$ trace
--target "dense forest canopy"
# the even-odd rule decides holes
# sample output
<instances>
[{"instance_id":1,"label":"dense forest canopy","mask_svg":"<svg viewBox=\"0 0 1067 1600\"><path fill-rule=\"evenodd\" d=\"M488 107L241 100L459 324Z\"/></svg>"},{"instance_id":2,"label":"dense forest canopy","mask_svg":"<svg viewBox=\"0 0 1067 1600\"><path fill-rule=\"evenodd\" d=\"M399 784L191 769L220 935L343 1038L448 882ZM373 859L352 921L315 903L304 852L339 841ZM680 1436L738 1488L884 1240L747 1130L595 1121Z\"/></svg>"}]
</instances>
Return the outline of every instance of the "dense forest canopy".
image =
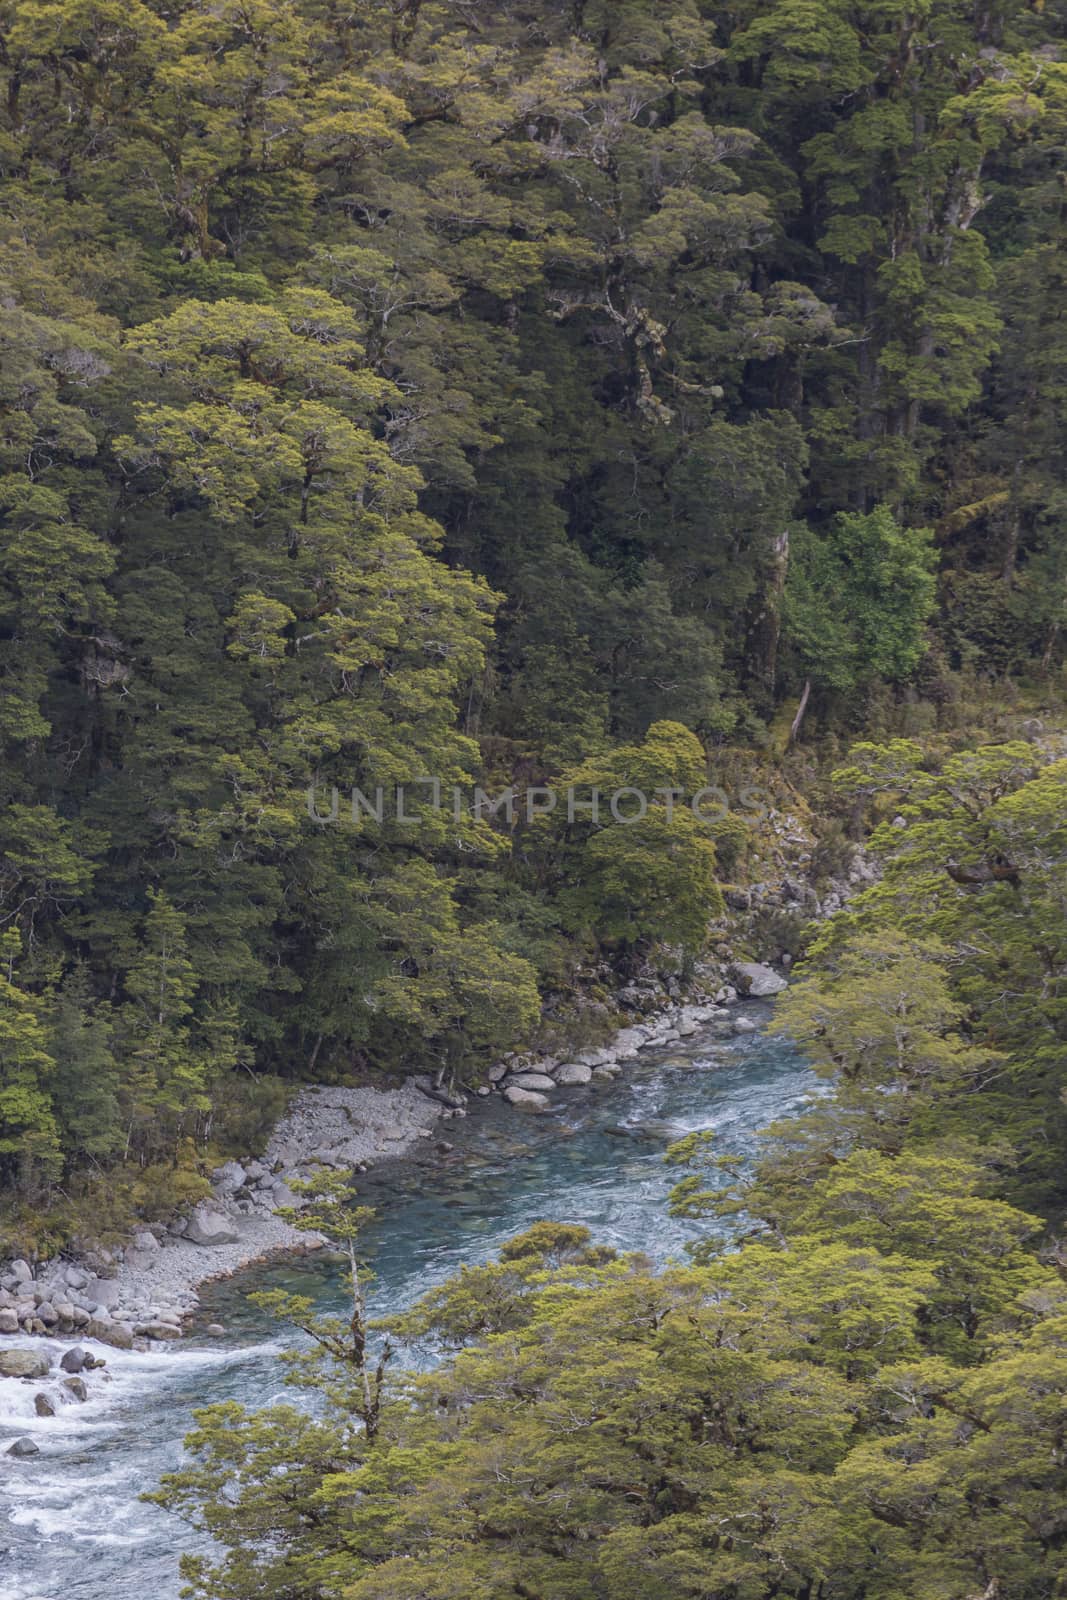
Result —
<instances>
[{"instance_id":1,"label":"dense forest canopy","mask_svg":"<svg viewBox=\"0 0 1067 1600\"><path fill-rule=\"evenodd\" d=\"M358 1235L367 1218L343 1176L316 1178L289 1219L323 1230L350 1254L352 1303L341 1319L279 1288L260 1302L304 1331L283 1359L305 1405L208 1408L155 1499L217 1537L216 1556L187 1558L188 1593L206 1600L1061 1600L1066 1591L1064 1171L1067 1040L1067 748L1056 722L1067 609L1067 10L1051 0L0 0L0 951L0 1159L4 1236L41 1255L180 1210L222 1151L260 1149L293 1081L432 1069L470 1083L597 987L654 968L692 974L731 890L748 892L757 828L692 804L707 785L748 773L819 821L808 874L830 879L863 837L875 864L838 914L795 939L808 952L776 1015L833 1090L771 1133L755 1173L705 1133L672 1146L674 1212L707 1224L687 1263L614 1256L578 1226L539 1224L380 1328L368 1323ZM427 808L418 825L328 799L429 781L445 791L631 790L653 797L641 815ZM430 1353L420 1375L394 1376L396 1346Z\"/></svg>"},{"instance_id":2,"label":"dense forest canopy","mask_svg":"<svg viewBox=\"0 0 1067 1600\"><path fill-rule=\"evenodd\" d=\"M960 674L1050 673L1059 668L1067 591L1064 271L1067 18L1058 4L797 0L769 3L335 0L5 0L0 6L2 697L0 1171L33 1201L73 1167L169 1163L225 1126L251 1132L278 1104L273 1077L434 1064L473 1073L534 1027L543 997L592 955L623 963L660 942L694 953L716 899L710 824L664 837L663 806L637 826L496 826L474 815L322 827L306 814L309 785L370 791L432 774L448 785L651 779L689 794L705 780L705 750L772 750L806 692L805 728L861 731L868 709L910 685L934 708L957 695Z\"/></svg>"}]
</instances>

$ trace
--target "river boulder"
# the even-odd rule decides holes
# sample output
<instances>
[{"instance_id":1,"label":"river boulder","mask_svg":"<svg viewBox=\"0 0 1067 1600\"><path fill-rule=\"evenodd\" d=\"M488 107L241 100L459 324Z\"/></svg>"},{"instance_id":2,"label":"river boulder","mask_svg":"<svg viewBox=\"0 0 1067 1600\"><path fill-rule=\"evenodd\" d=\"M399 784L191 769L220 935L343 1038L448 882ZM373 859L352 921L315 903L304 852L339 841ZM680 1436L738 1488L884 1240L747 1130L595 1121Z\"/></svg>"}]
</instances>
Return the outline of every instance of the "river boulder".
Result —
<instances>
[{"instance_id":1,"label":"river boulder","mask_svg":"<svg viewBox=\"0 0 1067 1600\"><path fill-rule=\"evenodd\" d=\"M205 1202L195 1208L185 1228L185 1237L195 1244L204 1247L219 1246L237 1242L239 1237L229 1216L219 1208Z\"/></svg>"},{"instance_id":2,"label":"river boulder","mask_svg":"<svg viewBox=\"0 0 1067 1600\"><path fill-rule=\"evenodd\" d=\"M125 1323L97 1318L91 1318L86 1330L88 1336L117 1348L129 1350L134 1348L134 1336L132 1327Z\"/></svg>"},{"instance_id":3,"label":"river boulder","mask_svg":"<svg viewBox=\"0 0 1067 1600\"><path fill-rule=\"evenodd\" d=\"M575 1060L578 1064L587 1066L591 1069L600 1066L612 1064L617 1058L616 1053L613 1049L601 1048L593 1048L581 1052L576 1055Z\"/></svg>"},{"instance_id":4,"label":"river boulder","mask_svg":"<svg viewBox=\"0 0 1067 1600\"><path fill-rule=\"evenodd\" d=\"M150 1270L155 1262L155 1253L143 1251L128 1246L125 1252L125 1265L133 1271L142 1272Z\"/></svg>"},{"instance_id":5,"label":"river boulder","mask_svg":"<svg viewBox=\"0 0 1067 1600\"><path fill-rule=\"evenodd\" d=\"M85 1289L84 1297L90 1304L98 1309L102 1308L106 1310L120 1301L122 1291L119 1283L115 1279L101 1278L92 1278Z\"/></svg>"},{"instance_id":6,"label":"river boulder","mask_svg":"<svg viewBox=\"0 0 1067 1600\"><path fill-rule=\"evenodd\" d=\"M557 1070L555 1076L555 1082L561 1086L579 1086L588 1084L592 1080L593 1069L589 1066L578 1062L562 1064Z\"/></svg>"},{"instance_id":7,"label":"river boulder","mask_svg":"<svg viewBox=\"0 0 1067 1600\"><path fill-rule=\"evenodd\" d=\"M34 1378L46 1376L51 1366L49 1356L39 1350L17 1348L0 1351L0 1376L23 1378Z\"/></svg>"},{"instance_id":8,"label":"river boulder","mask_svg":"<svg viewBox=\"0 0 1067 1600\"><path fill-rule=\"evenodd\" d=\"M620 1031L616 1036L613 1045L614 1059L618 1061L636 1060L641 1043L644 1039L646 1030L639 1028L629 1028Z\"/></svg>"},{"instance_id":9,"label":"river boulder","mask_svg":"<svg viewBox=\"0 0 1067 1600\"><path fill-rule=\"evenodd\" d=\"M142 1324L135 1325L135 1334L143 1335L156 1340L174 1340L182 1337L182 1331L180 1327L167 1321L157 1318Z\"/></svg>"},{"instance_id":10,"label":"river boulder","mask_svg":"<svg viewBox=\"0 0 1067 1600\"><path fill-rule=\"evenodd\" d=\"M81 1346L74 1346L64 1352L59 1364L62 1371L68 1374L79 1374L86 1366L89 1359L88 1353Z\"/></svg>"},{"instance_id":11,"label":"river boulder","mask_svg":"<svg viewBox=\"0 0 1067 1600\"><path fill-rule=\"evenodd\" d=\"M541 1092L550 1092L555 1086L557 1080L544 1073L530 1072L524 1072L516 1075L509 1079L509 1087L516 1087L522 1090Z\"/></svg>"},{"instance_id":12,"label":"river boulder","mask_svg":"<svg viewBox=\"0 0 1067 1600\"><path fill-rule=\"evenodd\" d=\"M7 1454L16 1457L30 1457L39 1454L39 1447L33 1439L28 1437L23 1437L15 1440L8 1448Z\"/></svg>"},{"instance_id":13,"label":"river boulder","mask_svg":"<svg viewBox=\"0 0 1067 1600\"><path fill-rule=\"evenodd\" d=\"M156 1257L161 1247L158 1240L153 1233L147 1230L142 1230L134 1234L130 1244L126 1249L124 1258L126 1266L136 1271L148 1271L154 1266Z\"/></svg>"},{"instance_id":14,"label":"river boulder","mask_svg":"<svg viewBox=\"0 0 1067 1600\"><path fill-rule=\"evenodd\" d=\"M528 1090L513 1083L507 1086L503 1091L504 1097L511 1105L529 1110L543 1110L549 1107L549 1100L545 1094Z\"/></svg>"},{"instance_id":15,"label":"river boulder","mask_svg":"<svg viewBox=\"0 0 1067 1600\"><path fill-rule=\"evenodd\" d=\"M245 1169L237 1161L231 1160L215 1170L212 1174L212 1186L219 1194L232 1194L245 1186L248 1180Z\"/></svg>"},{"instance_id":16,"label":"river boulder","mask_svg":"<svg viewBox=\"0 0 1067 1600\"><path fill-rule=\"evenodd\" d=\"M787 981L767 965L756 963L737 963L734 968L734 972L743 988L751 998L767 998L778 994L787 987Z\"/></svg>"}]
</instances>

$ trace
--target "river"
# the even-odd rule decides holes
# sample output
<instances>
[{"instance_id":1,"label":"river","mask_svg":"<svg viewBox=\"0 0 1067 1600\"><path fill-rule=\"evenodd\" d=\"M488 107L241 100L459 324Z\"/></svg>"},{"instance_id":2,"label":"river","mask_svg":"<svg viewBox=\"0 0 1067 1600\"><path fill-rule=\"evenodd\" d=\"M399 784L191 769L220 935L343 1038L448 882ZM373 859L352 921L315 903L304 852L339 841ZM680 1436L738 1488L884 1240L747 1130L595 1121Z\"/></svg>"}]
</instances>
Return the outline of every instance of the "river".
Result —
<instances>
[{"instance_id":1,"label":"river","mask_svg":"<svg viewBox=\"0 0 1067 1600\"><path fill-rule=\"evenodd\" d=\"M441 1125L454 1151L380 1169L363 1179L360 1198L378 1210L367 1250L375 1273L372 1311L407 1304L467 1262L483 1261L507 1239L541 1218L583 1223L600 1242L625 1250L642 1249L660 1261L681 1256L696 1227L667 1216L666 1194L676 1175L661 1160L665 1144L691 1130L714 1128L721 1152L752 1157L759 1129L798 1110L820 1086L789 1043L757 1033L728 1038L713 1028L632 1062L615 1084L559 1092L552 1112L537 1117L515 1112L494 1098L464 1120ZM229 1330L224 1341L190 1337L177 1349L141 1354L98 1348L107 1359L107 1377L93 1373L88 1403L64 1405L55 1418L36 1418L32 1396L54 1382L5 1384L0 1413L0 1452L18 1435L32 1435L41 1454L21 1460L0 1453L0 1600L178 1600L178 1556L194 1537L180 1522L137 1497L178 1461L193 1407L229 1398L257 1407L283 1396L275 1356L284 1337L246 1302L248 1291L265 1283L299 1286L328 1306L338 1295L335 1267L311 1258L248 1272L204 1292L202 1326L216 1318ZM749 1003L744 1014L764 1023L768 1009Z\"/></svg>"}]
</instances>

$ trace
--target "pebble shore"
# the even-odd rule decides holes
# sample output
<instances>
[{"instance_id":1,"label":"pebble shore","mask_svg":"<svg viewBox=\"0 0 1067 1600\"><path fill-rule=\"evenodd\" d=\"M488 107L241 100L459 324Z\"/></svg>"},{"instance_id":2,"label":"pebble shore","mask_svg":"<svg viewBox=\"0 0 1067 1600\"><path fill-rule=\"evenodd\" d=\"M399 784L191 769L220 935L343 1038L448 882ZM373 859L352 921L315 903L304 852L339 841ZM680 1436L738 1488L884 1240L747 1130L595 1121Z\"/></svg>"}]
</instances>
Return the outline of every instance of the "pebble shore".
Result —
<instances>
[{"instance_id":1,"label":"pebble shore","mask_svg":"<svg viewBox=\"0 0 1067 1600\"><path fill-rule=\"evenodd\" d=\"M0 1335L34 1334L85 1337L120 1348L144 1349L181 1336L183 1323L198 1310L198 1286L276 1254L319 1248L321 1240L295 1229L274 1212L296 1201L288 1183L310 1174L315 1163L357 1168L404 1154L421 1139L432 1137L433 1124L446 1108L426 1096L411 1079L396 1088L305 1089L298 1093L261 1158L227 1163L212 1174L212 1196L166 1227L141 1228L121 1251L94 1250L78 1262L59 1260L33 1268L23 1260L8 1262L0 1272ZM5 1370L5 1345L0 1338L0 1376L22 1376Z\"/></svg>"}]
</instances>

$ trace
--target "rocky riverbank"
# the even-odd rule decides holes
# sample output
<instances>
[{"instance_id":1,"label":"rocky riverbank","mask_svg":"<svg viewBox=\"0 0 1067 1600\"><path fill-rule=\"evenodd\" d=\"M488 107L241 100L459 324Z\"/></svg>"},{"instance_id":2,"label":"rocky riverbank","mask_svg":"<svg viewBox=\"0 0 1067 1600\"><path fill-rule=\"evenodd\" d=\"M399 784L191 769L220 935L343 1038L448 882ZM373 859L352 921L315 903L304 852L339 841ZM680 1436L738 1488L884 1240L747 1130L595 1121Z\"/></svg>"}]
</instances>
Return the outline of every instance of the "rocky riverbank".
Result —
<instances>
[{"instance_id":1,"label":"rocky riverbank","mask_svg":"<svg viewBox=\"0 0 1067 1600\"><path fill-rule=\"evenodd\" d=\"M854 851L845 875L820 899L810 882L814 837L803 818L788 811L771 813L754 883L726 894L728 913L712 934L712 957L685 987L679 978L648 971L613 993L610 969L588 975L592 986L611 994L586 1006L597 1043L583 1049L510 1055L489 1069L488 1082L471 1088L415 1075L394 1089L306 1087L297 1093L261 1155L227 1163L212 1174L212 1196L169 1224L143 1228L120 1250L93 1249L84 1258L32 1266L23 1260L0 1265L0 1334L92 1337L122 1348L148 1349L180 1336L183 1324L198 1308L197 1287L275 1253L306 1250L320 1243L274 1214L295 1202L291 1182L309 1175L317 1164L357 1170L404 1155L422 1140L432 1140L436 1121L465 1115L478 1098L498 1094L522 1113L543 1111L570 1088L615 1077L644 1050L687 1038L702 1026L747 1032L755 1025L732 1009L740 996L769 997L785 985L781 970L737 959L739 952L770 949L783 971L791 958L779 940L780 929L831 913L875 875L860 851ZM560 1018L564 1038L570 1025Z\"/></svg>"},{"instance_id":2,"label":"rocky riverbank","mask_svg":"<svg viewBox=\"0 0 1067 1600\"><path fill-rule=\"evenodd\" d=\"M151 1351L181 1337L184 1323L197 1312L199 1286L274 1254L318 1249L323 1241L294 1228L274 1212L300 1203L290 1184L322 1165L361 1171L436 1138L444 1153L451 1147L434 1133L436 1121L466 1115L473 1095L461 1089L443 1089L430 1077L413 1077L395 1089L306 1087L295 1096L260 1158L225 1163L212 1174L212 1196L165 1228L141 1229L121 1251L95 1250L82 1260L49 1262L35 1273L27 1261L12 1261L0 1276L0 1332L14 1337L0 1340L0 1376L32 1395L37 1417L45 1418L88 1398L111 1349ZM620 998L621 1013L634 1019L600 1046L564 1056L514 1053L493 1067L476 1096L499 1095L520 1114L547 1111L556 1095L615 1078L646 1049L661 1048L712 1028L725 1035L752 1032L758 1025L744 1014L743 997L766 998L783 989L786 979L768 965L733 963L725 984L723 968L709 967L685 1000L675 999L652 977L631 984ZM7 1447L12 1455L37 1453L36 1441L26 1435ZM224 1334L224 1328L208 1325L207 1334Z\"/></svg>"},{"instance_id":3,"label":"rocky riverbank","mask_svg":"<svg viewBox=\"0 0 1067 1600\"><path fill-rule=\"evenodd\" d=\"M467 1093L441 1090L426 1076L414 1077L395 1089L306 1087L295 1096L260 1158L227 1162L212 1174L212 1196L167 1226L140 1229L122 1251L93 1250L81 1262L55 1261L34 1269L23 1260L11 1261L0 1275L0 1333L86 1337L120 1348L145 1348L180 1337L183 1324L199 1307L198 1287L207 1280L227 1276L274 1253L312 1250L322 1243L275 1215L277 1209L300 1204L290 1185L322 1165L363 1171L376 1162L401 1157L421 1140L432 1140L436 1120L467 1114ZM607 1044L565 1056L514 1054L492 1067L480 1096L500 1092L509 1104L528 1111L546 1110L556 1092L617 1076L642 1050L684 1039L711 1022L742 1032L754 1026L743 1017L731 1020L730 1004L738 998L734 985L720 985L710 999L676 1005L652 982L631 986L624 1003L650 1014L618 1031ZM741 964L733 970L738 982L757 997L776 993L786 981L769 967Z\"/></svg>"},{"instance_id":4,"label":"rocky riverbank","mask_svg":"<svg viewBox=\"0 0 1067 1600\"><path fill-rule=\"evenodd\" d=\"M477 1092L484 1096L498 1090L511 1105L535 1111L548 1109L554 1091L616 1078L644 1049L659 1048L692 1036L705 1026L718 1024L725 1032L750 1032L756 1025L747 1018L733 1013L732 1006L739 998L738 988L731 984L720 985L713 994L681 1003L665 1002L652 983L631 985L624 999L631 1009L650 1009L652 1014L619 1030L606 1045L560 1056L515 1053L489 1070L490 1086ZM734 963L731 971L745 994L757 999L771 997L786 987L786 979L769 966L756 963Z\"/></svg>"},{"instance_id":5,"label":"rocky riverbank","mask_svg":"<svg viewBox=\"0 0 1067 1600\"><path fill-rule=\"evenodd\" d=\"M183 1321L197 1311L199 1284L229 1274L273 1254L318 1248L321 1241L292 1227L274 1212L295 1202L289 1182L309 1174L316 1162L342 1167L365 1167L377 1161L401 1156L421 1139L432 1137L432 1125L445 1109L408 1080L397 1088L304 1089L298 1093L261 1158L228 1162L212 1174L212 1195L166 1227L141 1228L123 1249L113 1252L98 1247L78 1262L56 1260L34 1268L21 1259L8 1263L0 1273L0 1333L87 1337L118 1348L147 1348L181 1336ZM5 1374L0 1340L0 1377Z\"/></svg>"}]
</instances>

